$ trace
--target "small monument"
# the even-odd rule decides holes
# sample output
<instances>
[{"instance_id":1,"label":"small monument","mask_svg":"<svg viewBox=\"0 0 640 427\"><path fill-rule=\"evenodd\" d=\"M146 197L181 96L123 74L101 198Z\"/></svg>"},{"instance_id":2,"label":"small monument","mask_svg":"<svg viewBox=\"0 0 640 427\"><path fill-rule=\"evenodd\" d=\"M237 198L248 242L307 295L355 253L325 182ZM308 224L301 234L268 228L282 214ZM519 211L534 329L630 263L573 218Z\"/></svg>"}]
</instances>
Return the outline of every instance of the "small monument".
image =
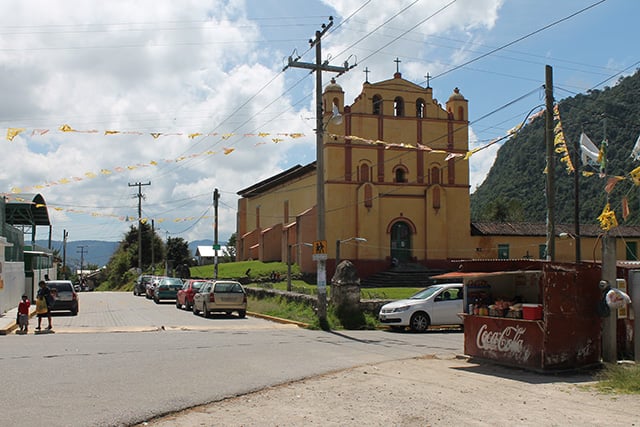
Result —
<instances>
[{"instance_id":1,"label":"small monument","mask_svg":"<svg viewBox=\"0 0 640 427\"><path fill-rule=\"evenodd\" d=\"M336 268L336 272L331 281L331 302L336 309L336 313L345 328L352 329L356 329L365 325L365 321L364 316L360 308L360 280L357 274L355 267L351 261L347 260L343 260Z\"/></svg>"}]
</instances>

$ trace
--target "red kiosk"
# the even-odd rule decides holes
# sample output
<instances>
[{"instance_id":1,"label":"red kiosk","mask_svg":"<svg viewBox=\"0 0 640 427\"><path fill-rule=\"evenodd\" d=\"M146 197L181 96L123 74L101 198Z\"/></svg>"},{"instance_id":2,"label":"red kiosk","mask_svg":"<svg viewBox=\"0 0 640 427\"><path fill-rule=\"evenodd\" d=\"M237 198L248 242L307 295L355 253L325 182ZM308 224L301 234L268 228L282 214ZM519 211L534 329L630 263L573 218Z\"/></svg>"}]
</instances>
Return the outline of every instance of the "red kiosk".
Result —
<instances>
[{"instance_id":1,"label":"red kiosk","mask_svg":"<svg viewBox=\"0 0 640 427\"><path fill-rule=\"evenodd\" d=\"M603 296L598 286L601 276L600 266L592 264L564 264L541 261L464 261L460 267L460 271L434 276L437 280L459 278L464 282L464 340L464 353L474 358L491 360L503 364L539 371L555 371L599 365L601 356L601 318L597 308Z\"/></svg>"}]
</instances>

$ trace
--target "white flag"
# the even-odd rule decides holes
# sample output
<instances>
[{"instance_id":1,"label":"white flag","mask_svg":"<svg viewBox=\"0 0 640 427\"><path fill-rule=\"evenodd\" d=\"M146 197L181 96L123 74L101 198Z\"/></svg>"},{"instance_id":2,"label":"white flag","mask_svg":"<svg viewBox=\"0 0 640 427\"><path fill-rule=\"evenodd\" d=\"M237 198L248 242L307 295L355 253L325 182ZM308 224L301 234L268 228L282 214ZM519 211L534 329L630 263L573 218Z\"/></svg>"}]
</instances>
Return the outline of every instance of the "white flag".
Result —
<instances>
[{"instance_id":1,"label":"white flag","mask_svg":"<svg viewBox=\"0 0 640 427\"><path fill-rule=\"evenodd\" d=\"M598 156L599 158L599 150L591 140L583 133L581 133L580 138L581 154L582 152L581 159L584 165L590 164L594 165L599 165Z\"/></svg>"},{"instance_id":2,"label":"white flag","mask_svg":"<svg viewBox=\"0 0 640 427\"><path fill-rule=\"evenodd\" d=\"M640 160L640 136L639 136L631 153L630 157L637 161Z\"/></svg>"}]
</instances>

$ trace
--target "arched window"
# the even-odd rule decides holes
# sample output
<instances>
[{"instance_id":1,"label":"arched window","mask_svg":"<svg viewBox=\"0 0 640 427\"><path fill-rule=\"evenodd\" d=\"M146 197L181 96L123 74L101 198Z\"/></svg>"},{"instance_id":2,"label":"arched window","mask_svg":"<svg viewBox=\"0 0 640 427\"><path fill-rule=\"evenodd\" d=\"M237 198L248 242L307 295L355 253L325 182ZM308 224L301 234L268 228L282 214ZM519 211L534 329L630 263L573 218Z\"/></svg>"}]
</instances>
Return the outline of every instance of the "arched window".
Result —
<instances>
[{"instance_id":1,"label":"arched window","mask_svg":"<svg viewBox=\"0 0 640 427\"><path fill-rule=\"evenodd\" d=\"M373 195L371 185L367 184L366 184L364 188L364 203L365 207L370 208L373 206Z\"/></svg>"},{"instance_id":2,"label":"arched window","mask_svg":"<svg viewBox=\"0 0 640 427\"><path fill-rule=\"evenodd\" d=\"M395 182L400 183L408 182L407 181L407 171L405 167L403 166L397 166L394 171L395 178Z\"/></svg>"},{"instance_id":3,"label":"arched window","mask_svg":"<svg viewBox=\"0 0 640 427\"><path fill-rule=\"evenodd\" d=\"M396 117L400 117L404 116L404 101L402 97L396 97L394 100L394 116Z\"/></svg>"},{"instance_id":4,"label":"arched window","mask_svg":"<svg viewBox=\"0 0 640 427\"><path fill-rule=\"evenodd\" d=\"M370 182L371 180L371 173L370 166L367 164L362 163L358 168L358 181L361 182Z\"/></svg>"},{"instance_id":5,"label":"arched window","mask_svg":"<svg viewBox=\"0 0 640 427\"><path fill-rule=\"evenodd\" d=\"M419 118L424 118L425 116L425 102L422 98L418 98L416 102L416 117Z\"/></svg>"},{"instance_id":6,"label":"arched window","mask_svg":"<svg viewBox=\"0 0 640 427\"><path fill-rule=\"evenodd\" d=\"M374 95L373 98L373 107L372 111L374 115L382 115L382 97L379 95Z\"/></svg>"},{"instance_id":7,"label":"arched window","mask_svg":"<svg viewBox=\"0 0 640 427\"><path fill-rule=\"evenodd\" d=\"M431 168L431 184L439 184L440 182L440 171L438 167L435 166Z\"/></svg>"}]
</instances>

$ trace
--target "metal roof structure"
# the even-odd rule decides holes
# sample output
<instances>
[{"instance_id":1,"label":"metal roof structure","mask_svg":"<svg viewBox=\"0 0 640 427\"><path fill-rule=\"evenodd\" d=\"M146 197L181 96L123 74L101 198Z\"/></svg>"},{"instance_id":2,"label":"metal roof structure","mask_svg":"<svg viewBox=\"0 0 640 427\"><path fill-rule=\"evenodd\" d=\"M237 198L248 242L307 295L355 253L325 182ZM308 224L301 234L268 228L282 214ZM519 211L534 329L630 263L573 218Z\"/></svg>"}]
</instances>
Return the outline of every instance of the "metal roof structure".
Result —
<instances>
[{"instance_id":1,"label":"metal roof structure","mask_svg":"<svg viewBox=\"0 0 640 427\"><path fill-rule=\"evenodd\" d=\"M35 243L36 226L49 226L49 242L51 239L51 225L45 200L41 194L25 193L11 195L6 201L5 208L5 222L22 229L24 234L31 234L31 241Z\"/></svg>"}]
</instances>

